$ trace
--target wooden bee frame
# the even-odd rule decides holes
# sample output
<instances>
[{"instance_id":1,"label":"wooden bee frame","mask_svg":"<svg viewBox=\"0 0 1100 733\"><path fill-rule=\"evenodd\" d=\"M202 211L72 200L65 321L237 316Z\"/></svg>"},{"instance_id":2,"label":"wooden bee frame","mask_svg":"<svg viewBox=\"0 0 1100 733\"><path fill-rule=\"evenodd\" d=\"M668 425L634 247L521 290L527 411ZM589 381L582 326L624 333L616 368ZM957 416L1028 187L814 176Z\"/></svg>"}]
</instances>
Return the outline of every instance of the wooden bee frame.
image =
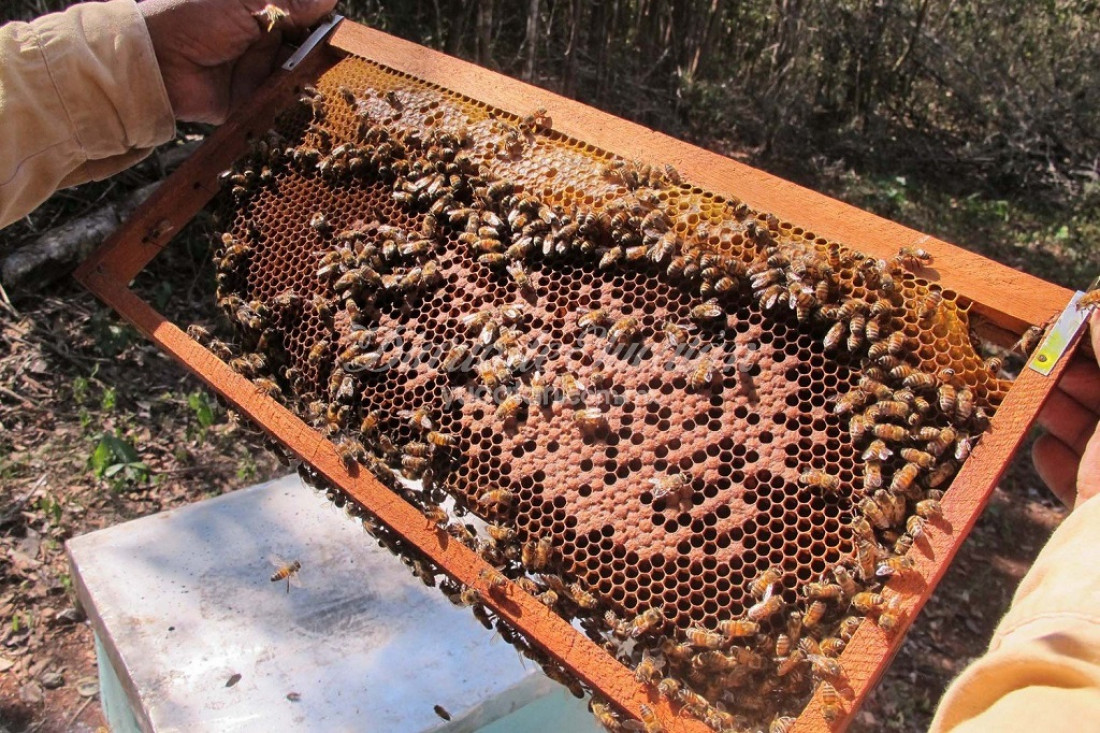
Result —
<instances>
[{"instance_id":1,"label":"wooden bee frame","mask_svg":"<svg viewBox=\"0 0 1100 733\"><path fill-rule=\"evenodd\" d=\"M934 267L921 275L958 295L985 323L982 336L1007 345L1029 326L1045 324L1068 304L1072 292L744 165L551 93L353 23L343 21L326 41L291 72L280 72L221 128L145 202L125 225L84 262L75 275L79 281L281 443L318 470L453 578L480 591L486 604L622 712L637 719L647 704L666 730L707 731L705 724L684 715L635 679L632 672L526 592L509 582L503 595L491 593L481 572L490 566L459 542L449 542L425 522L423 515L363 470L347 469L331 443L212 354L130 290L128 284L218 191L217 175L238 157L251 137L262 134L303 85L309 83L344 54L352 54L518 115L543 106L554 120L554 130L626 158L674 165L691 183L772 213L875 257L891 258L901 246L921 246L935 256ZM888 635L873 624L862 624L841 657L848 685L840 689L843 711L830 728L843 729L900 647L904 633L948 567L1070 358L1066 355L1047 378L1025 367L1000 405L991 426L944 496L942 519L929 523L924 540L912 550L917 571L893 577L886 588L901 593L900 628ZM821 694L816 692L793 729L800 731L824 729Z\"/></svg>"}]
</instances>

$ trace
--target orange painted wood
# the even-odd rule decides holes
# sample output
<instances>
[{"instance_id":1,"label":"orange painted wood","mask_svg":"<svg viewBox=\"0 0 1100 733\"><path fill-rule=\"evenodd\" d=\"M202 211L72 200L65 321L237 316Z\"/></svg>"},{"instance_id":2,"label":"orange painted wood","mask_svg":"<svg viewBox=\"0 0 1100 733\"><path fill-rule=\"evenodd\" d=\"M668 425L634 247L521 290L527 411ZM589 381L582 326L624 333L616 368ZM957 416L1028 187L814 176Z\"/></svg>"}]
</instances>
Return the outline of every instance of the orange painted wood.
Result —
<instances>
[{"instance_id":1,"label":"orange painted wood","mask_svg":"<svg viewBox=\"0 0 1100 733\"><path fill-rule=\"evenodd\" d=\"M196 151L135 210L126 224L114 233L81 264L77 276L81 280L95 268L109 268L118 280L125 283L133 279L219 191L218 175L235 161L245 149L249 138L260 135L270 128L276 115L292 101L295 87L315 79L334 60L332 53L323 51L311 54L291 72L279 72L224 123L211 134Z\"/></svg>"},{"instance_id":2,"label":"orange painted wood","mask_svg":"<svg viewBox=\"0 0 1100 733\"><path fill-rule=\"evenodd\" d=\"M989 260L981 256L733 160L721 156L558 95L421 46L357 24L343 22L330 37L331 46L521 116L543 106L551 115L554 130L622 157L658 164L672 163L687 182L725 196L741 199L752 207L776 214L780 219L873 256L891 258L901 246L920 246L936 256L932 266L918 274L974 302L977 311L1007 330L1020 333L1029 325L1042 324L1069 300L1071 291Z\"/></svg>"},{"instance_id":3,"label":"orange painted wood","mask_svg":"<svg viewBox=\"0 0 1100 733\"><path fill-rule=\"evenodd\" d=\"M538 646L548 651L581 680L632 717L639 718L641 704L649 705L668 731L701 732L709 730L701 721L677 716L667 702L649 688L636 682L631 671L529 594L510 582L494 594L479 573L490 568L477 554L430 523L420 511L387 488L365 469L348 470L331 442L208 351L107 272L90 271L81 275L81 282L140 331L247 415L251 420L334 483L405 540L419 548L434 564L453 578L480 591L486 604ZM135 241L122 238L122 246Z\"/></svg>"},{"instance_id":4,"label":"orange painted wood","mask_svg":"<svg viewBox=\"0 0 1100 733\"><path fill-rule=\"evenodd\" d=\"M635 682L630 671L532 597L510 583L503 598L493 597L477 574L487 567L476 554L432 529L423 515L364 471L349 475L332 444L180 331L127 288L127 284L216 192L216 175L241 153L249 134L265 131L276 113L286 105L296 84L307 83L332 62L328 52L314 54L292 74L279 76L237 113L112 237L79 268L77 279L271 434L312 465L457 580L480 589L494 611L564 663L577 676L630 715L639 716L641 703L651 705L668 731L707 731L703 723L675 715L666 703ZM1070 292L748 167L536 88L345 21L331 38L332 45L520 115L542 105L552 114L556 130L625 157L675 164L686 180L726 196L735 196L810 230L876 256L891 256L901 244L916 244L934 252L938 269L923 274L968 299L1000 329L1017 332L1058 312L1070 298ZM986 435L943 499L944 516L913 549L917 572L891 581L888 591L903 593L903 622L889 637L871 623L864 623L842 657L847 676L843 719L834 727L843 727L890 663L908 627L977 518L1068 359L1048 379L1026 369L1008 393ZM797 731L825 729L816 695L797 724Z\"/></svg>"},{"instance_id":5,"label":"orange painted wood","mask_svg":"<svg viewBox=\"0 0 1100 733\"><path fill-rule=\"evenodd\" d=\"M1025 367L998 409L991 426L962 467L941 502L944 516L927 524L925 534L908 553L916 562L915 572L892 578L884 592L900 595L902 621L893 633L887 634L871 621L864 621L840 658L846 674L846 685L836 685L844 700L844 715L830 730L843 730L888 667L909 627L945 573L951 561L987 504L994 489L1069 362L1081 339L1081 332L1048 378ZM820 694L814 694L794 730L799 732L829 729L822 718Z\"/></svg>"}]
</instances>

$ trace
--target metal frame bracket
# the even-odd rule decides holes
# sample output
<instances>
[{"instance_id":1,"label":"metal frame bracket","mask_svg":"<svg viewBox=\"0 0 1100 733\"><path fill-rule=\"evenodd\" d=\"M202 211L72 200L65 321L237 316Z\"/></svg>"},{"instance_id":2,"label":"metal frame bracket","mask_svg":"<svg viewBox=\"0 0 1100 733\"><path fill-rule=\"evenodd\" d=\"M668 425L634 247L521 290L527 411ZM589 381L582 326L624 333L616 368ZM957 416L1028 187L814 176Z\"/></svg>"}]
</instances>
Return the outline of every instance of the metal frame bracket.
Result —
<instances>
[{"instance_id":1,"label":"metal frame bracket","mask_svg":"<svg viewBox=\"0 0 1100 733\"><path fill-rule=\"evenodd\" d=\"M340 22L344 20L344 16L334 13L329 19L321 23L287 60L283 64L282 68L287 71L291 71L318 45L331 33Z\"/></svg>"},{"instance_id":2,"label":"metal frame bracket","mask_svg":"<svg viewBox=\"0 0 1100 733\"><path fill-rule=\"evenodd\" d=\"M1059 316L1029 360L1027 366L1034 371L1048 377L1089 319L1092 308L1079 309L1076 304L1086 295L1086 291L1077 291ZM1100 282L1100 277L1096 277L1088 291L1095 289Z\"/></svg>"}]
</instances>

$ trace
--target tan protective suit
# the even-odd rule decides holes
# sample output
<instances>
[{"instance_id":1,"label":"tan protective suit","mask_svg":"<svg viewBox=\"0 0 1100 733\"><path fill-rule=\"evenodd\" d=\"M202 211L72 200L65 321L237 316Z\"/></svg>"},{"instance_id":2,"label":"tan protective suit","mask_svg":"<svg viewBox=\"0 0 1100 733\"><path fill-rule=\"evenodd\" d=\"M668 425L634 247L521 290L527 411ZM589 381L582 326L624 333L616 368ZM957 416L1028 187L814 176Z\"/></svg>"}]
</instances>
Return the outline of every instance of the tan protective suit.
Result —
<instances>
[{"instance_id":1,"label":"tan protective suit","mask_svg":"<svg viewBox=\"0 0 1100 733\"><path fill-rule=\"evenodd\" d=\"M0 227L23 217L58 188L108 176L133 164L174 134L174 120L148 33L132 0L85 4L26 24L13 22L0 30ZM933 731L1009 731L1100 730L1100 552L1100 535L1090 534L1100 527L1100 501L1093 500L1076 509L1053 536L1021 584L1013 604L994 635L989 652L964 671L946 693L932 726Z\"/></svg>"}]
</instances>

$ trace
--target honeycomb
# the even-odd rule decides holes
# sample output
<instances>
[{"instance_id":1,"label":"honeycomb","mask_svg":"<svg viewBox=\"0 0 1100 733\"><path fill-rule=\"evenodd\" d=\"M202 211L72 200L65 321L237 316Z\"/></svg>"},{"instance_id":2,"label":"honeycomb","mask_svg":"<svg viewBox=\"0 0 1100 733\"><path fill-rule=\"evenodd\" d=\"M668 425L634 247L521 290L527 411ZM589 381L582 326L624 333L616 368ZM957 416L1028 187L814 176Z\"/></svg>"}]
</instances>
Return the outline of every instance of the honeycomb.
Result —
<instances>
[{"instance_id":1,"label":"honeycomb","mask_svg":"<svg viewBox=\"0 0 1100 733\"><path fill-rule=\"evenodd\" d=\"M334 441L349 467L363 466L456 538L635 670L636 676L717 730L786 725L817 684L840 684L844 674L836 658L864 617L888 630L899 621L883 581L909 569L906 553L1008 389L995 360L983 360L971 337L966 303L917 276L929 257L917 249L880 261L682 180L676 170L623 159L558 133L541 109L520 117L351 55L335 63L225 175L215 214L224 232L216 252L219 302L238 329L233 347L195 327L191 334ZM493 615L476 592L444 577L438 586L579 695L584 686ZM439 571L305 464L301 474L355 516L430 585ZM595 714L612 730L629 723L596 700Z\"/></svg>"}]
</instances>

